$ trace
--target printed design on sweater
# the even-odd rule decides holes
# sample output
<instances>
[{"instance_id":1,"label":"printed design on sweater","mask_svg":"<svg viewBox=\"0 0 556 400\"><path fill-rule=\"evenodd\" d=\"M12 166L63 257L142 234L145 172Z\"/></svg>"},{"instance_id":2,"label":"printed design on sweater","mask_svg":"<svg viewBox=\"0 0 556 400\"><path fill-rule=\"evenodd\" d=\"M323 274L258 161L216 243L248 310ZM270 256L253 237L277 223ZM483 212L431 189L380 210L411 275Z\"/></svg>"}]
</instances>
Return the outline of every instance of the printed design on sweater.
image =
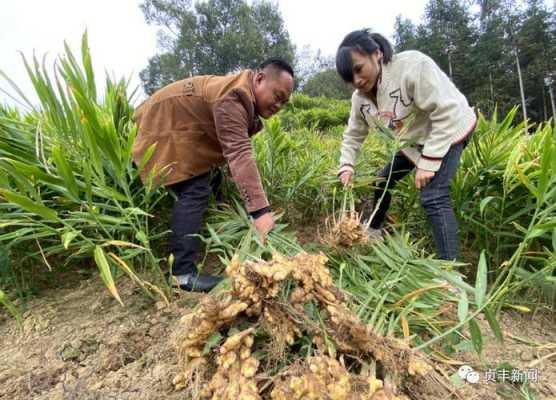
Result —
<instances>
[{"instance_id":1,"label":"printed design on sweater","mask_svg":"<svg viewBox=\"0 0 556 400\"><path fill-rule=\"evenodd\" d=\"M389 97L395 99L394 109L394 113L395 111L399 101L402 105L407 108L408 107L413 103L413 98L410 98L408 102L404 101L401 90L401 88L398 88L389 93Z\"/></svg>"},{"instance_id":2,"label":"printed design on sweater","mask_svg":"<svg viewBox=\"0 0 556 400\"><path fill-rule=\"evenodd\" d=\"M370 127L369 123L367 119L367 115L370 115L371 111L371 104L367 103L362 103L364 104L361 104L359 111L363 120L367 127Z\"/></svg>"},{"instance_id":3,"label":"printed design on sweater","mask_svg":"<svg viewBox=\"0 0 556 400\"><path fill-rule=\"evenodd\" d=\"M378 111L374 117L383 120L388 128L396 131L400 129L404 126L404 120L408 118L411 114L409 111L404 117L398 117L398 107L400 103L404 108L408 108L413 102L412 98L408 101L404 100L399 87L398 89L394 90L389 93L389 97L395 100L391 111ZM372 108L370 103L362 103L359 109L362 119L368 128L370 125L367 117L372 116L371 113Z\"/></svg>"},{"instance_id":4,"label":"printed design on sweater","mask_svg":"<svg viewBox=\"0 0 556 400\"><path fill-rule=\"evenodd\" d=\"M403 119L404 120L409 117L411 113L409 112L403 117L398 118L398 105L401 103L405 109L406 108L410 107L413 102L413 98L410 98L409 101L405 101L402 95L401 88L397 88L389 93L389 97L394 99L393 112L384 112L382 113L384 117L389 118L388 126L390 129L397 130L401 129L404 125Z\"/></svg>"}]
</instances>

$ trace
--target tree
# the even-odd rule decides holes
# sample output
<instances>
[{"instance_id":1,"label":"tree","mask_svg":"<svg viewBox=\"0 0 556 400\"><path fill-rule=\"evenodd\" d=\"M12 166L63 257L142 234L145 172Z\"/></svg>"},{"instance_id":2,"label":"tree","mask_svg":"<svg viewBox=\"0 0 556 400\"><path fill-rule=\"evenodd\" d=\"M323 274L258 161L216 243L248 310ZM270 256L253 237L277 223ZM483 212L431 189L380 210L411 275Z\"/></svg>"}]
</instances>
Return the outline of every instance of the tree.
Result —
<instances>
[{"instance_id":1,"label":"tree","mask_svg":"<svg viewBox=\"0 0 556 400\"><path fill-rule=\"evenodd\" d=\"M350 99L353 92L353 88L341 79L335 69L330 68L316 73L309 78L302 88L302 92L310 96L322 96L339 99Z\"/></svg>"},{"instance_id":2,"label":"tree","mask_svg":"<svg viewBox=\"0 0 556 400\"><path fill-rule=\"evenodd\" d=\"M516 47L519 51L521 64L524 70L524 86L527 94L529 117L535 120L547 119L548 114L549 100L544 85L544 79L554 67L556 52L556 39L551 28L551 14L542 0L527 0L522 23L516 37Z\"/></svg>"},{"instance_id":3,"label":"tree","mask_svg":"<svg viewBox=\"0 0 556 400\"><path fill-rule=\"evenodd\" d=\"M478 30L478 38L473 51L473 62L478 73L474 77L477 81L477 85L469 94L469 100L487 114L497 107L500 112L505 113L514 106L520 103L520 96L517 78L514 48L512 40L515 35L514 31L519 23L519 8L514 0L478 0L477 2L480 7Z\"/></svg>"},{"instance_id":4,"label":"tree","mask_svg":"<svg viewBox=\"0 0 556 400\"><path fill-rule=\"evenodd\" d=\"M429 0L425 7L424 19L417 27L409 20L404 18L400 15L396 18L394 38L397 51L412 49L420 50L434 59L443 71L450 76L458 87L465 93L469 93L473 91L478 82L474 75L479 73L474 67L472 53L473 46L476 41L477 33L472 24L473 18L469 10L470 0Z\"/></svg>"},{"instance_id":5,"label":"tree","mask_svg":"<svg viewBox=\"0 0 556 400\"><path fill-rule=\"evenodd\" d=\"M407 18L403 18L403 15L398 15L395 20L394 33L394 42L397 52L408 50L417 49L418 46L417 41L417 29L411 20Z\"/></svg>"},{"instance_id":6,"label":"tree","mask_svg":"<svg viewBox=\"0 0 556 400\"><path fill-rule=\"evenodd\" d=\"M449 74L451 68L453 81L467 97L472 104L488 115L496 108L504 114L517 104L522 104L520 112L536 122L549 117L550 103L549 95L543 84L546 77L555 74L554 67L556 60L556 15L548 10L544 0L525 0L525 7L520 6L524 3L512 0L429 0L426 7L424 20L417 26L400 16L396 20L395 40L398 51L413 48L420 50L429 55ZM469 12L472 2L479 7L475 16Z\"/></svg>"},{"instance_id":7,"label":"tree","mask_svg":"<svg viewBox=\"0 0 556 400\"><path fill-rule=\"evenodd\" d=\"M293 61L294 47L290 39L277 5L263 0L250 4L243 0L210 0L193 4L191 0L147 0L140 4L147 23L160 26L159 39L159 47L163 52L149 59L148 66L139 73L146 93L151 94L160 87L188 76L207 74L226 74L244 68L254 68L267 58L275 56L285 58L289 63Z\"/></svg>"},{"instance_id":8,"label":"tree","mask_svg":"<svg viewBox=\"0 0 556 400\"><path fill-rule=\"evenodd\" d=\"M476 33L471 25L472 17L469 11L469 1L461 0L430 0L425 7L424 22L418 27L416 40L418 48L425 52L434 59L445 72L449 74L458 87L465 92L472 91L476 81L468 78L473 68L472 62L469 56L471 50L476 39Z\"/></svg>"},{"instance_id":9,"label":"tree","mask_svg":"<svg viewBox=\"0 0 556 400\"><path fill-rule=\"evenodd\" d=\"M316 74L325 70L335 68L335 60L333 56L324 55L320 49L315 50L309 45L305 45L301 49L296 51L295 56L296 86L296 88L303 88L307 81Z\"/></svg>"},{"instance_id":10,"label":"tree","mask_svg":"<svg viewBox=\"0 0 556 400\"><path fill-rule=\"evenodd\" d=\"M493 96L501 111L505 112L514 105L522 103L521 112L523 117L537 121L546 119L548 115L548 95L544 86L544 79L548 73L553 62L556 48L556 43L553 26L553 18L542 0L526 0L524 9L514 0L483 0L478 2L481 7L480 21L481 35L477 44L477 52L481 54L482 65L477 66L481 69L488 72L496 92Z\"/></svg>"}]
</instances>

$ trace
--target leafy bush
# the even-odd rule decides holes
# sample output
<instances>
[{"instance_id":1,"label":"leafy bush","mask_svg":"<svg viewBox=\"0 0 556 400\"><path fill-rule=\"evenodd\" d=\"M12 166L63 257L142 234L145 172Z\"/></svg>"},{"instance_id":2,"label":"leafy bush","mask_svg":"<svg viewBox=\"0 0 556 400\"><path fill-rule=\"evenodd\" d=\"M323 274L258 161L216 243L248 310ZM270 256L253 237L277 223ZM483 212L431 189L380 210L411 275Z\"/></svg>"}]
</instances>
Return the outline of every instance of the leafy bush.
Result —
<instances>
[{"instance_id":1,"label":"leafy bush","mask_svg":"<svg viewBox=\"0 0 556 400\"><path fill-rule=\"evenodd\" d=\"M453 185L453 200L461 221L461 230L465 239L477 250L485 249L493 265L505 267L492 272L500 284L502 277L509 283L517 272L522 277L516 284L516 288L521 286L544 287L544 295L554 301L556 292L554 283L548 284L556 266L552 261L556 252L556 130L548 124L540 125L532 136L524 134L524 123L511 126L516 112L515 108L499 123L496 112L491 120L486 120L481 116L477 129L470 144L463 154L460 168Z\"/></svg>"},{"instance_id":2,"label":"leafy bush","mask_svg":"<svg viewBox=\"0 0 556 400\"><path fill-rule=\"evenodd\" d=\"M347 101L336 100L322 97L313 97L297 94L292 97L286 108L280 115L283 128L287 130L304 129L309 129L321 131L326 131L338 127L345 127L349 117L351 104Z\"/></svg>"}]
</instances>

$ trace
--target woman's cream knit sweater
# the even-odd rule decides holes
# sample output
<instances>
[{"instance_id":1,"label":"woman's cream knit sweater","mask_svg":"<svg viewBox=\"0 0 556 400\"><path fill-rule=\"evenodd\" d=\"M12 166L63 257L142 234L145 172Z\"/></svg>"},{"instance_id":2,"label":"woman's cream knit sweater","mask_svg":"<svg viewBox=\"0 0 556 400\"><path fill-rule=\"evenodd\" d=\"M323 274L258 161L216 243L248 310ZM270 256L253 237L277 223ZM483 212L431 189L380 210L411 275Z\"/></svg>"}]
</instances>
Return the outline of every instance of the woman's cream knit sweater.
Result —
<instances>
[{"instance_id":1,"label":"woman's cream knit sweater","mask_svg":"<svg viewBox=\"0 0 556 400\"><path fill-rule=\"evenodd\" d=\"M340 173L349 170L354 173L355 160L370 129L392 133L402 143L402 151L418 168L436 172L440 167L443 158L448 152L451 145L464 140L474 129L476 122L476 115L464 96L431 58L417 51L406 51L394 55L391 61L383 66L377 89L377 104L358 90L353 93L351 112L347 128L344 133L340 161Z\"/></svg>"}]
</instances>

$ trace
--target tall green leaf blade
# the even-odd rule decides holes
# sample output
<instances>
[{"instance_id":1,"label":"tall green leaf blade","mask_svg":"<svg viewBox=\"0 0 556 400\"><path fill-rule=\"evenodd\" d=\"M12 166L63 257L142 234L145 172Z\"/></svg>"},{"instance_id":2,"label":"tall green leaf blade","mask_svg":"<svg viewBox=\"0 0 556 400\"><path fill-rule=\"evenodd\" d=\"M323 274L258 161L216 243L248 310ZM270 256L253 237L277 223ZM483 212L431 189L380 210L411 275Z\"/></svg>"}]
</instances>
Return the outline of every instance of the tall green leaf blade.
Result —
<instances>
[{"instance_id":1,"label":"tall green leaf blade","mask_svg":"<svg viewBox=\"0 0 556 400\"><path fill-rule=\"evenodd\" d=\"M526 176L522 170L518 168L516 171L518 176L520 180L527 189L534 195L538 202L539 201L541 200L539 191L533 184L530 179Z\"/></svg>"},{"instance_id":2,"label":"tall green leaf blade","mask_svg":"<svg viewBox=\"0 0 556 400\"><path fill-rule=\"evenodd\" d=\"M67 188L71 196L73 201L79 202L79 189L75 178L72 170L69 164L65 158L62 154L61 148L57 146L52 149L52 156L58 170L59 174L63 177L65 185Z\"/></svg>"},{"instance_id":3,"label":"tall green leaf blade","mask_svg":"<svg viewBox=\"0 0 556 400\"><path fill-rule=\"evenodd\" d=\"M82 61L86 76L86 80L88 88L89 96L95 101L97 96L93 69L92 67L92 63L88 41L88 34L86 30L82 36L81 51L82 49Z\"/></svg>"},{"instance_id":4,"label":"tall green leaf blade","mask_svg":"<svg viewBox=\"0 0 556 400\"><path fill-rule=\"evenodd\" d=\"M14 89L17 94L26 104L23 104L31 109L34 109L33 103L26 97L24 93L13 80L10 79L8 75L6 75L1 69L0 71L0 77L7 81L10 86ZM8 95L14 99L16 101L21 104L21 102L8 93Z\"/></svg>"},{"instance_id":5,"label":"tall green leaf blade","mask_svg":"<svg viewBox=\"0 0 556 400\"><path fill-rule=\"evenodd\" d=\"M458 318L460 322L466 321L465 320L468 314L469 305L467 293L464 289L461 293L460 298L458 304Z\"/></svg>"},{"instance_id":6,"label":"tall green leaf blade","mask_svg":"<svg viewBox=\"0 0 556 400\"><path fill-rule=\"evenodd\" d=\"M481 331L479 326L475 320L471 319L469 322L469 328L473 345L477 353L480 354L482 353L483 345L483 340Z\"/></svg>"},{"instance_id":7,"label":"tall green leaf blade","mask_svg":"<svg viewBox=\"0 0 556 400\"><path fill-rule=\"evenodd\" d=\"M495 336L500 343L504 342L503 334L499 324L494 313L491 309L490 306L489 306L484 309L484 314Z\"/></svg>"},{"instance_id":8,"label":"tall green leaf blade","mask_svg":"<svg viewBox=\"0 0 556 400\"><path fill-rule=\"evenodd\" d=\"M483 199L480 203L480 215L483 216L484 216L484 211L486 207L494 198L493 196L487 196L487 197Z\"/></svg>"},{"instance_id":9,"label":"tall green leaf blade","mask_svg":"<svg viewBox=\"0 0 556 400\"><path fill-rule=\"evenodd\" d=\"M40 169L38 166L31 164L12 159L0 159L0 168L6 169L10 168L10 171L16 170L22 174L24 174L29 180L38 179L42 181L56 185L63 185L63 180L58 177L49 174ZM9 163L12 166L8 166Z\"/></svg>"},{"instance_id":10,"label":"tall green leaf blade","mask_svg":"<svg viewBox=\"0 0 556 400\"><path fill-rule=\"evenodd\" d=\"M6 198L9 202L13 203L30 212L42 217L47 220L53 221L57 221L58 217L57 212L37 202L33 201L27 197L17 194L9 190L5 189L0 189L0 195Z\"/></svg>"},{"instance_id":11,"label":"tall green leaf blade","mask_svg":"<svg viewBox=\"0 0 556 400\"><path fill-rule=\"evenodd\" d=\"M477 273L476 279L475 290L475 301L478 308L482 307L485 298L487 286L487 267L485 253L486 252L482 251L480 256Z\"/></svg>"},{"instance_id":12,"label":"tall green leaf blade","mask_svg":"<svg viewBox=\"0 0 556 400\"><path fill-rule=\"evenodd\" d=\"M94 258L97 265L99 269L101 277L105 284L108 289L115 299L123 306L123 303L116 288L115 284L110 268L109 264L104 251L101 246L96 245L94 252Z\"/></svg>"},{"instance_id":13,"label":"tall green leaf blade","mask_svg":"<svg viewBox=\"0 0 556 400\"><path fill-rule=\"evenodd\" d=\"M543 195L547 187L549 179L555 172L550 169L552 160L556 155L554 150L553 152L553 139L550 131L546 129L545 134L545 139L543 145L543 151L541 159L541 164L539 181L538 188L540 195Z\"/></svg>"}]
</instances>

